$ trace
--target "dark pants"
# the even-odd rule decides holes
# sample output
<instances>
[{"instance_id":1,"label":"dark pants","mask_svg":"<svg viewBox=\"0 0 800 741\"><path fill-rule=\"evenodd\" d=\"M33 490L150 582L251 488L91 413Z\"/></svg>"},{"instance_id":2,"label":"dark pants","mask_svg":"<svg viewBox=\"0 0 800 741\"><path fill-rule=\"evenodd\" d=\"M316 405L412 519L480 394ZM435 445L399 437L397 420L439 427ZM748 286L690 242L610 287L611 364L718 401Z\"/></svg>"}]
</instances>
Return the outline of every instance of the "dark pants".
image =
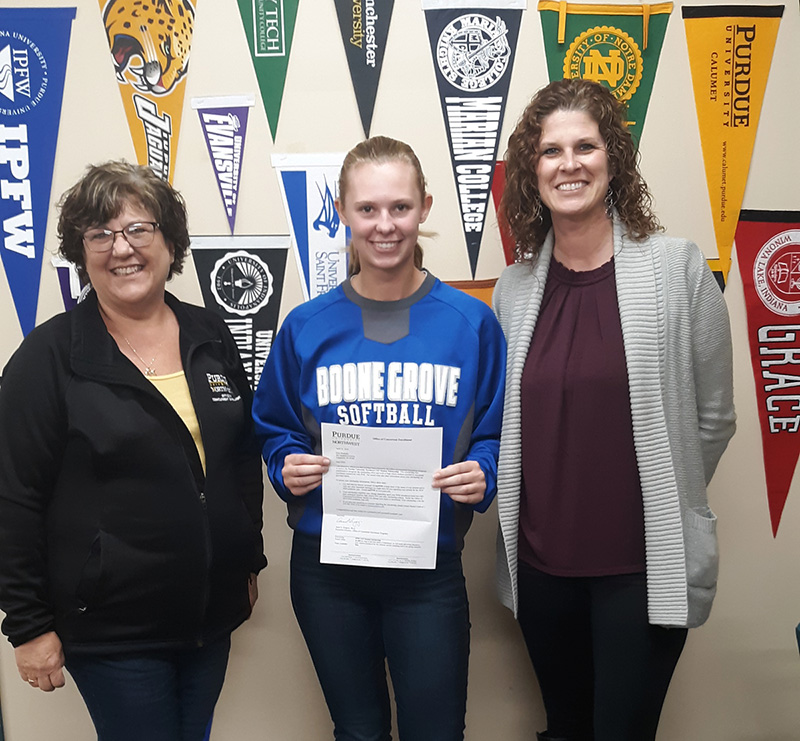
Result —
<instances>
[{"instance_id":1,"label":"dark pants","mask_svg":"<svg viewBox=\"0 0 800 741\"><path fill-rule=\"evenodd\" d=\"M108 655L66 655L66 666L84 699L98 734L99 741L203 741L224 681L230 647L230 637L203 647L177 651L158 651Z\"/></svg>"},{"instance_id":2,"label":"dark pants","mask_svg":"<svg viewBox=\"0 0 800 741\"><path fill-rule=\"evenodd\" d=\"M319 540L295 533L291 566L291 594L295 613L309 649L334 723L334 737L340 741L385 741L390 739L391 715L385 665L387 661L395 695L400 738L406 741L462 741L466 704L469 639L468 606L460 554L439 553L436 570L391 569L319 564Z\"/></svg>"},{"instance_id":3,"label":"dark pants","mask_svg":"<svg viewBox=\"0 0 800 741\"><path fill-rule=\"evenodd\" d=\"M686 640L687 629L669 629L648 624L646 578L644 573L598 577L557 577L545 574L519 563L519 621L540 686L547 715L549 737L572 741L653 741L669 683Z\"/></svg>"}]
</instances>

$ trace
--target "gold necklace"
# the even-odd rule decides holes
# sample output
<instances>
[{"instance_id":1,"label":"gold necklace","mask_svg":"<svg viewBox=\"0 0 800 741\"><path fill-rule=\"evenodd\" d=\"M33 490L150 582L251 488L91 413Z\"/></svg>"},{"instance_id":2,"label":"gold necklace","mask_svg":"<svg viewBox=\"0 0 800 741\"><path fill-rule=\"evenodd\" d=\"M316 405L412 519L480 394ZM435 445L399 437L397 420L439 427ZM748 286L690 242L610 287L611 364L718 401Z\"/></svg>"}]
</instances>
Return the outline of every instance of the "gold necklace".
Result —
<instances>
[{"instance_id":1,"label":"gold necklace","mask_svg":"<svg viewBox=\"0 0 800 741\"><path fill-rule=\"evenodd\" d=\"M120 332L121 335L128 346L140 362L144 367L144 375L147 377L152 377L157 375L154 364L163 344L163 339L159 344L153 357L149 363L147 363L132 345L125 335Z\"/></svg>"},{"instance_id":2,"label":"gold necklace","mask_svg":"<svg viewBox=\"0 0 800 741\"><path fill-rule=\"evenodd\" d=\"M137 351L126 337L117 326L117 330L124 341L144 368L144 375L147 377L152 377L157 375L154 364L162 347L164 342L164 337L157 347L153 357L148 364ZM107 313L99 303L98 306L100 312L107 321L115 325L117 324Z\"/></svg>"}]
</instances>

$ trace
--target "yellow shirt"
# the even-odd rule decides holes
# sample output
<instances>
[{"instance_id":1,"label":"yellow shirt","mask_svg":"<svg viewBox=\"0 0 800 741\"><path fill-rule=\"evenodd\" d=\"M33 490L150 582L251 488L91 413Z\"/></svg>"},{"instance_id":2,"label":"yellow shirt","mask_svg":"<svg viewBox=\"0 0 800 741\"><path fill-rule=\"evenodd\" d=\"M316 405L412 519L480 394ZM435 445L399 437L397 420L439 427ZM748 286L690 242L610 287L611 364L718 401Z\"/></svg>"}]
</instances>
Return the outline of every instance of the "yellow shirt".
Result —
<instances>
[{"instance_id":1,"label":"yellow shirt","mask_svg":"<svg viewBox=\"0 0 800 741\"><path fill-rule=\"evenodd\" d=\"M173 407L180 417L192 435L200 457L204 472L206 468L206 458L198 420L194 409L184 371L180 371L166 375L148 376L148 378Z\"/></svg>"}]
</instances>

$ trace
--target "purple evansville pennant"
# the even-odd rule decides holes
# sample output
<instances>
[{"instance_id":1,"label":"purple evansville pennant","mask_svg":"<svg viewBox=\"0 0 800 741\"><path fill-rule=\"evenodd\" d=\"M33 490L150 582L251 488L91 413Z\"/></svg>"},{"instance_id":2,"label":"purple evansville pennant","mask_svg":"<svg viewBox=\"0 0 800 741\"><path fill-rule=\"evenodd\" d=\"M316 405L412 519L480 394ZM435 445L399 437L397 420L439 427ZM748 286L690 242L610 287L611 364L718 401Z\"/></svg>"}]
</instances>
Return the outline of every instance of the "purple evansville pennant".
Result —
<instances>
[{"instance_id":1,"label":"purple evansville pennant","mask_svg":"<svg viewBox=\"0 0 800 741\"><path fill-rule=\"evenodd\" d=\"M192 107L197 110L230 229L232 235L234 231L239 191L240 175L249 110L254 104L254 95L238 96L192 99Z\"/></svg>"}]
</instances>

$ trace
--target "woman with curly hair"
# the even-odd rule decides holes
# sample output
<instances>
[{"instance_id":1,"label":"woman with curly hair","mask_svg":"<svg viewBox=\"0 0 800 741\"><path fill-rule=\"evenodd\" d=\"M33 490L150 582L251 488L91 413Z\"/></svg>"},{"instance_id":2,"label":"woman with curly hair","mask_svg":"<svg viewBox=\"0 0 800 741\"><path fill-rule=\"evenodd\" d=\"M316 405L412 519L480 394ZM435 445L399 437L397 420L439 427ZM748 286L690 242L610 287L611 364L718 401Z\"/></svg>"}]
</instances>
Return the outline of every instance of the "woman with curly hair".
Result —
<instances>
[{"instance_id":1,"label":"woman with curly hair","mask_svg":"<svg viewBox=\"0 0 800 741\"><path fill-rule=\"evenodd\" d=\"M567 741L650 741L654 739L663 702L689 628L704 623L716 589L717 553L714 516L707 504L706 487L735 428L730 331L725 302L700 250L689 241L664 236L651 209L651 197L637 167L637 154L626 124L626 110L606 88L587 80L556 80L535 94L510 138L506 159L507 182L500 213L516 239L516 261L500 278L494 296L495 310L508 340L508 373L498 474L499 542L499 594L518 619L542 692L549 728L537 738Z\"/></svg>"}]
</instances>

